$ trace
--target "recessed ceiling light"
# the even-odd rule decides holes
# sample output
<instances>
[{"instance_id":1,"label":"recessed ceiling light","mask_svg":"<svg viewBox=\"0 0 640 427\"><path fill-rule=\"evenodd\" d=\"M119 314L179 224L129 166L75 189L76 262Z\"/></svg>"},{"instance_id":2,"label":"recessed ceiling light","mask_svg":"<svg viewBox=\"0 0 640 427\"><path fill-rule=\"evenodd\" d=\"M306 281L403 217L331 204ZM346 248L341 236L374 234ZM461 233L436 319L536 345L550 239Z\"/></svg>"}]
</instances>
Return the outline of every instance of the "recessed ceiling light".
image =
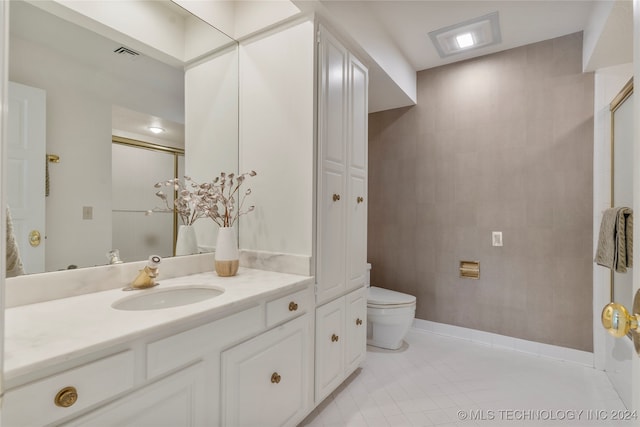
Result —
<instances>
[{"instance_id":1,"label":"recessed ceiling light","mask_svg":"<svg viewBox=\"0 0 640 427\"><path fill-rule=\"evenodd\" d=\"M457 24L449 26L430 32L429 35L440 56L444 58L448 56L482 47L493 45L501 42L501 37L498 12L493 13L476 18Z\"/></svg>"},{"instance_id":2,"label":"recessed ceiling light","mask_svg":"<svg viewBox=\"0 0 640 427\"><path fill-rule=\"evenodd\" d=\"M152 133L157 134L165 132L165 129L159 127L152 126L148 128Z\"/></svg>"},{"instance_id":3,"label":"recessed ceiling light","mask_svg":"<svg viewBox=\"0 0 640 427\"><path fill-rule=\"evenodd\" d=\"M473 46L475 43L473 37L471 33L467 32L467 33L460 34L456 36L456 41L460 49L464 49Z\"/></svg>"}]
</instances>

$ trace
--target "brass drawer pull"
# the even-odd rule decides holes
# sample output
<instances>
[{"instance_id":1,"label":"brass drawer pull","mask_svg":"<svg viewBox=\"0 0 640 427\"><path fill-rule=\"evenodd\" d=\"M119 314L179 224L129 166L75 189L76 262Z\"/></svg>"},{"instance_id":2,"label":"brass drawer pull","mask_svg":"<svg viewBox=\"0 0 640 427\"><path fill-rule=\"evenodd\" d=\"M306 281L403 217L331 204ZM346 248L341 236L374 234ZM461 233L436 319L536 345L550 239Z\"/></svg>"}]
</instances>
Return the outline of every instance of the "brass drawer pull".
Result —
<instances>
[{"instance_id":1,"label":"brass drawer pull","mask_svg":"<svg viewBox=\"0 0 640 427\"><path fill-rule=\"evenodd\" d=\"M72 386L68 386L60 390L55 397L54 400L55 405L60 407L64 407L64 408L72 406L77 400L78 396L76 388Z\"/></svg>"},{"instance_id":2,"label":"brass drawer pull","mask_svg":"<svg viewBox=\"0 0 640 427\"><path fill-rule=\"evenodd\" d=\"M340 195L338 194L333 194L333 201L335 202L340 200Z\"/></svg>"},{"instance_id":3,"label":"brass drawer pull","mask_svg":"<svg viewBox=\"0 0 640 427\"><path fill-rule=\"evenodd\" d=\"M337 342L339 340L339 336L335 335L337 334L332 334L331 341L333 342Z\"/></svg>"},{"instance_id":4,"label":"brass drawer pull","mask_svg":"<svg viewBox=\"0 0 640 427\"><path fill-rule=\"evenodd\" d=\"M357 202L358 204L364 202L364 198L360 196L357 197Z\"/></svg>"},{"instance_id":5,"label":"brass drawer pull","mask_svg":"<svg viewBox=\"0 0 640 427\"><path fill-rule=\"evenodd\" d=\"M280 383L281 379L281 376L276 372L274 372L271 377L271 383L277 384Z\"/></svg>"},{"instance_id":6,"label":"brass drawer pull","mask_svg":"<svg viewBox=\"0 0 640 427\"><path fill-rule=\"evenodd\" d=\"M292 301L293 302L290 302L288 307L289 309L289 311L297 311L298 307L298 304Z\"/></svg>"},{"instance_id":7,"label":"brass drawer pull","mask_svg":"<svg viewBox=\"0 0 640 427\"><path fill-rule=\"evenodd\" d=\"M363 321L359 318L357 318L356 321L356 325L362 325Z\"/></svg>"}]
</instances>

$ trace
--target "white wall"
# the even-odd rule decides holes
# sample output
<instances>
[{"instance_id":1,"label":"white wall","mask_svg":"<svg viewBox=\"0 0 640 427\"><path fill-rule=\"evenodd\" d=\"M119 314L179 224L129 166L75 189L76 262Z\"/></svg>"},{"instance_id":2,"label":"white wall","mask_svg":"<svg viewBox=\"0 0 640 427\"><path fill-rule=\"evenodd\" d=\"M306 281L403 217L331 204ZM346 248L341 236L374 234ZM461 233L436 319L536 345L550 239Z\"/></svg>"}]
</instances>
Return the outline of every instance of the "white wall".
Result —
<instances>
[{"instance_id":1,"label":"white wall","mask_svg":"<svg viewBox=\"0 0 640 427\"><path fill-rule=\"evenodd\" d=\"M222 172L237 172L238 158L238 48L234 46L188 69L185 75L185 153L185 173L199 183L213 180ZM206 249L214 247L218 228L211 219L202 219L195 223L198 244Z\"/></svg>"},{"instance_id":2,"label":"white wall","mask_svg":"<svg viewBox=\"0 0 640 427\"><path fill-rule=\"evenodd\" d=\"M256 211L242 218L240 229L240 247L245 249L304 255L312 255L314 180L314 54L314 23L305 21L242 42L240 46L240 171L253 169L259 174L251 180L252 201L256 206Z\"/></svg>"},{"instance_id":3,"label":"white wall","mask_svg":"<svg viewBox=\"0 0 640 427\"><path fill-rule=\"evenodd\" d=\"M612 1L603 1L595 2L587 25L584 31L583 54L583 71L593 71L605 67L633 62L633 44L632 40L633 24L631 9L633 5L627 0L616 0Z\"/></svg>"}]
</instances>

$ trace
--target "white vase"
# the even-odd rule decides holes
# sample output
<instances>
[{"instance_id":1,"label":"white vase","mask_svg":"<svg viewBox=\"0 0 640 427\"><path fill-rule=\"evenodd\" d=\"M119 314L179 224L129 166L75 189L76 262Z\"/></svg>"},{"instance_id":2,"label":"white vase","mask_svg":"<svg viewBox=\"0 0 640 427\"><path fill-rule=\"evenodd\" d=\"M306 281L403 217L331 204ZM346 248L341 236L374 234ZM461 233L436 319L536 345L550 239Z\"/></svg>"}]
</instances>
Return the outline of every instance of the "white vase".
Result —
<instances>
[{"instance_id":1,"label":"white vase","mask_svg":"<svg viewBox=\"0 0 640 427\"><path fill-rule=\"evenodd\" d=\"M236 233L234 227L220 227L218 231L215 253L215 269L217 274L224 277L233 276L237 273L239 265L239 256Z\"/></svg>"},{"instance_id":2,"label":"white vase","mask_svg":"<svg viewBox=\"0 0 640 427\"><path fill-rule=\"evenodd\" d=\"M198 253L198 249L196 236L194 227L191 225L180 225L178 231L176 243L175 256L185 255L189 255Z\"/></svg>"}]
</instances>

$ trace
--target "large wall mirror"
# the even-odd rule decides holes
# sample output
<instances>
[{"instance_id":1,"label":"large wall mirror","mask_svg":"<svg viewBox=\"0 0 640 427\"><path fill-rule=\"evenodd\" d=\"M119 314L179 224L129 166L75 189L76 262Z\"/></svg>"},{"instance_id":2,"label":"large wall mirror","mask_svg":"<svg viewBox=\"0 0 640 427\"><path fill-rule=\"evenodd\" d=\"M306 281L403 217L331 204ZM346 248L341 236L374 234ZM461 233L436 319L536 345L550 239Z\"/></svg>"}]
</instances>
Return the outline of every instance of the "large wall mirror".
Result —
<instances>
[{"instance_id":1,"label":"large wall mirror","mask_svg":"<svg viewBox=\"0 0 640 427\"><path fill-rule=\"evenodd\" d=\"M236 171L238 162L238 87L237 42L200 20L173 2L161 0L126 2L103 0L72 2L11 0L10 5L8 176L8 201L15 235L26 274L108 264L108 252L118 248L123 262L138 261L158 252L163 256L172 256L175 227L173 214L157 212L149 216L146 212L162 206L153 186L155 182L187 174L200 181L211 179L222 171ZM216 240L213 223L200 225L199 240L205 246ZM151 126L165 129L161 134L150 133ZM38 145L35 154L21 149ZM29 216L35 216L34 225L27 223Z\"/></svg>"},{"instance_id":2,"label":"large wall mirror","mask_svg":"<svg viewBox=\"0 0 640 427\"><path fill-rule=\"evenodd\" d=\"M633 78L623 88L615 98L610 105L611 115L611 154L612 158L611 171L611 207L626 207L633 208L633 157L634 146L633 129L634 125L633 110ZM612 269L611 276L611 300L629 307L633 306L633 269L629 269L626 273L619 273Z\"/></svg>"}]
</instances>

